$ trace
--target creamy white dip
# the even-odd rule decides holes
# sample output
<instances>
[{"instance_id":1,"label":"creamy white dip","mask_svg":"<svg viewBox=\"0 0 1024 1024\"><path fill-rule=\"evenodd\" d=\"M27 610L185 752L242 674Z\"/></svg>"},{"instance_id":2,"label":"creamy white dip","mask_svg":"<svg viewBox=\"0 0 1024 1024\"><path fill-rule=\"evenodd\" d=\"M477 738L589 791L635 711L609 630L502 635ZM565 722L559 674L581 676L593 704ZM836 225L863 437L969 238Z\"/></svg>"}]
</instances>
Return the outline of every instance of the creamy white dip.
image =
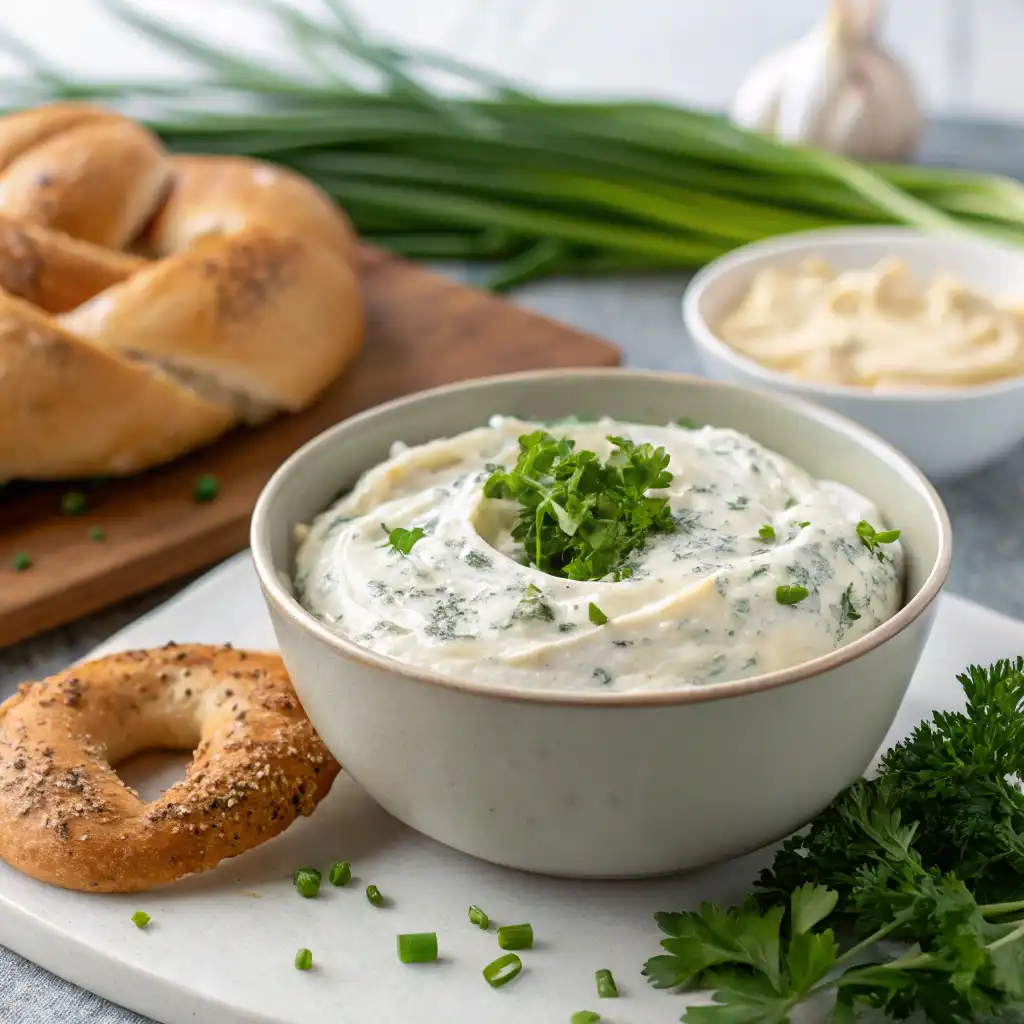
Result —
<instances>
[{"instance_id":1,"label":"creamy white dip","mask_svg":"<svg viewBox=\"0 0 1024 1024\"><path fill-rule=\"evenodd\" d=\"M741 303L715 327L723 341L764 366L800 379L888 391L932 387L955 387L977 385L1024 374L1024 311L976 293L946 273L925 281L914 277L902 261L888 258L869 268L838 272L816 257L792 268L771 267L756 274Z\"/></svg>"},{"instance_id":2,"label":"creamy white dip","mask_svg":"<svg viewBox=\"0 0 1024 1024\"><path fill-rule=\"evenodd\" d=\"M515 466L518 438L541 425L497 416L488 426L416 447L395 446L391 458L367 472L351 492L315 520L298 550L295 585L301 603L334 631L375 652L454 679L498 686L593 693L676 689L738 679L799 664L849 643L891 617L901 607L901 551L899 541L868 549L855 528L864 519L880 531L888 528L871 502L840 484L815 480L793 463L731 429L625 424L612 421L547 425L545 429L607 459L609 433L666 448L674 478L666 491L677 529L650 536L645 547L629 556L629 579L582 582L555 577L528 567L522 545L511 538L518 505L484 497L481 488L495 465ZM383 525L425 531L406 556L389 547ZM796 604L780 604L778 587L804 587L808 595ZM608 618L602 626L591 621L591 602Z\"/></svg>"}]
</instances>

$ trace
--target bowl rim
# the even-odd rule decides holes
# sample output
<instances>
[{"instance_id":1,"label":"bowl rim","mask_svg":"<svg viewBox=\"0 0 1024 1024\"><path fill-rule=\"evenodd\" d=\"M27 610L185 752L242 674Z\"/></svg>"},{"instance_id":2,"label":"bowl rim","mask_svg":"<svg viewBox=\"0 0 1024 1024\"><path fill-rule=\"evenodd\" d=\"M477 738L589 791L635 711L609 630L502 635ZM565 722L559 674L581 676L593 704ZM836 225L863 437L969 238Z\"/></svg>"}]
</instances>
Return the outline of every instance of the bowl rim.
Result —
<instances>
[{"instance_id":1,"label":"bowl rim","mask_svg":"<svg viewBox=\"0 0 1024 1024\"><path fill-rule=\"evenodd\" d=\"M335 424L300 447L279 466L260 493L250 521L250 551L265 600L303 632L309 634L345 658L371 668L396 674L411 682L475 696L516 703L597 709L666 707L732 699L806 681L847 664L879 648L918 620L936 600L948 576L952 551L952 529L948 514L938 493L922 472L893 446L856 423L824 407L767 391L684 373L609 367L532 370L452 383L404 396L367 409ZM287 486L297 467L313 454L338 443L352 426L440 396L454 397L467 391L486 389L507 382L527 383L567 378L596 379L619 376L641 381L674 381L688 386L747 393L797 412L817 426L837 428L918 485L928 501L939 536L936 557L919 592L894 615L866 635L841 648L792 667L731 682L712 683L678 690L627 691L602 695L528 689L453 679L369 650L332 631L305 609L283 584L270 553L269 510L277 494Z\"/></svg>"},{"instance_id":2,"label":"bowl rim","mask_svg":"<svg viewBox=\"0 0 1024 1024\"><path fill-rule=\"evenodd\" d=\"M798 253L804 248L809 256L815 247L837 249L846 241L891 241L899 245L925 245L940 238L968 248L978 248L1018 261L1024 261L1024 252L999 241L978 236L960 236L955 231L927 233L913 227L893 225L857 225L859 226L814 228L786 233L736 247L707 263L688 282L681 300L683 324L695 344L714 353L751 377L808 397L839 398L886 404L905 402L925 404L938 401L984 399L1024 388L1024 374L983 384L959 386L950 385L877 392L864 387L801 380L778 370L767 368L722 340L704 317L700 307L704 294L712 285L763 258Z\"/></svg>"}]
</instances>

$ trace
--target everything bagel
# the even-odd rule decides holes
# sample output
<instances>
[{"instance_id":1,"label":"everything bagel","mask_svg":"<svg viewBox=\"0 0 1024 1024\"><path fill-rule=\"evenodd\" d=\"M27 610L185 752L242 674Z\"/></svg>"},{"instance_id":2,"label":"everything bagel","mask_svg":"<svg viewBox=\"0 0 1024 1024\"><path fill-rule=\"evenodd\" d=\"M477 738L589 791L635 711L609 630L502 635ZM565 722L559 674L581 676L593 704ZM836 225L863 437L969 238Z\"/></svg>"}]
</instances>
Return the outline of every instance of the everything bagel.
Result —
<instances>
[{"instance_id":1,"label":"everything bagel","mask_svg":"<svg viewBox=\"0 0 1024 1024\"><path fill-rule=\"evenodd\" d=\"M281 833L299 815L309 815L329 790L340 769L307 720L278 656L202 645L170 646L109 656L22 687L0 707L0 858L34 878L63 888L93 892L130 892L146 890L210 868ZM142 751L156 749L196 749L185 778L147 805L118 778L113 766Z\"/></svg>"},{"instance_id":2,"label":"everything bagel","mask_svg":"<svg viewBox=\"0 0 1024 1024\"><path fill-rule=\"evenodd\" d=\"M205 444L240 422L254 423L310 405L349 364L362 347L365 320L358 290L356 239L346 218L313 184L284 168L238 157L171 157L145 127L111 112L83 104L54 104L0 119L0 480L132 474Z\"/></svg>"}]
</instances>

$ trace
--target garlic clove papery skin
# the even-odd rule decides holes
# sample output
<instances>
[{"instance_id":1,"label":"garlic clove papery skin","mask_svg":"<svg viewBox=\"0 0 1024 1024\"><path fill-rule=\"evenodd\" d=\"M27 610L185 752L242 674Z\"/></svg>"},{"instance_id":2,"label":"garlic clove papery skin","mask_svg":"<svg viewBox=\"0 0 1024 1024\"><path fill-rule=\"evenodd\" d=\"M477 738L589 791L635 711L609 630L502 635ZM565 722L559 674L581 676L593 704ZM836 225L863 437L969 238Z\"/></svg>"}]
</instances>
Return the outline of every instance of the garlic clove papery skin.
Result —
<instances>
[{"instance_id":1,"label":"garlic clove papery skin","mask_svg":"<svg viewBox=\"0 0 1024 1024\"><path fill-rule=\"evenodd\" d=\"M737 91L730 117L739 125L796 144L814 145L861 160L905 160L914 154L923 131L924 119L911 79L902 66L877 40L874 4L845 0L833 0L828 18L796 42L771 55L755 67Z\"/></svg>"}]
</instances>

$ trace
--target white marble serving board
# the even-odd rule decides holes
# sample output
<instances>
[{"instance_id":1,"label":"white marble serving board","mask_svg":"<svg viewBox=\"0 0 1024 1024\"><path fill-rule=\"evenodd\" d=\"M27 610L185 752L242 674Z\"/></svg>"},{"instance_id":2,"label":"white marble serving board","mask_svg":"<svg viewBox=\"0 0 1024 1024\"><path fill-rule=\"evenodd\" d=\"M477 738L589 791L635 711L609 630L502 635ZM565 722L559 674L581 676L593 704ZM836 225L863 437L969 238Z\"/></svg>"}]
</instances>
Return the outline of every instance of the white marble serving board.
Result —
<instances>
[{"instance_id":1,"label":"white marble serving board","mask_svg":"<svg viewBox=\"0 0 1024 1024\"><path fill-rule=\"evenodd\" d=\"M686 877L630 883L578 883L535 877L493 867L426 840L389 817L343 775L312 818L298 823L280 838L212 872L161 891L129 897L69 893L37 883L0 864L0 943L87 989L167 1024L408 1024L565 1024L576 1009L597 1009L607 1024L668 1024L681 1016L686 998L650 989L639 975L643 960L658 951L659 936L651 914L740 896L768 856L766 852ZM246 554L216 570L168 604L111 638L101 652L177 641L231 642L238 646L271 647L274 641ZM952 708L961 702L954 675L969 663L1024 654L1024 625L974 604L946 596L929 646L888 741L898 738L934 708ZM532 922L537 939L520 976L502 990L489 989L480 968L500 954L493 929L486 934L470 925L465 914L470 903L481 905L498 923ZM324 870L339 858L352 861L355 878L347 889L324 886L315 900L300 899L291 885L292 869L309 864ZM403 966L396 957L395 935L411 931L437 931L442 960L434 965ZM612 968L622 993L618 1001L597 1000L593 976L597 968ZM293 968L294 954L299 947L311 948L316 968L306 973ZM390 900L384 909L370 907L363 890L372 881ZM129 921L136 908L151 914L153 923L142 932ZM679 779L680 786L699 784L697 779Z\"/></svg>"}]
</instances>

